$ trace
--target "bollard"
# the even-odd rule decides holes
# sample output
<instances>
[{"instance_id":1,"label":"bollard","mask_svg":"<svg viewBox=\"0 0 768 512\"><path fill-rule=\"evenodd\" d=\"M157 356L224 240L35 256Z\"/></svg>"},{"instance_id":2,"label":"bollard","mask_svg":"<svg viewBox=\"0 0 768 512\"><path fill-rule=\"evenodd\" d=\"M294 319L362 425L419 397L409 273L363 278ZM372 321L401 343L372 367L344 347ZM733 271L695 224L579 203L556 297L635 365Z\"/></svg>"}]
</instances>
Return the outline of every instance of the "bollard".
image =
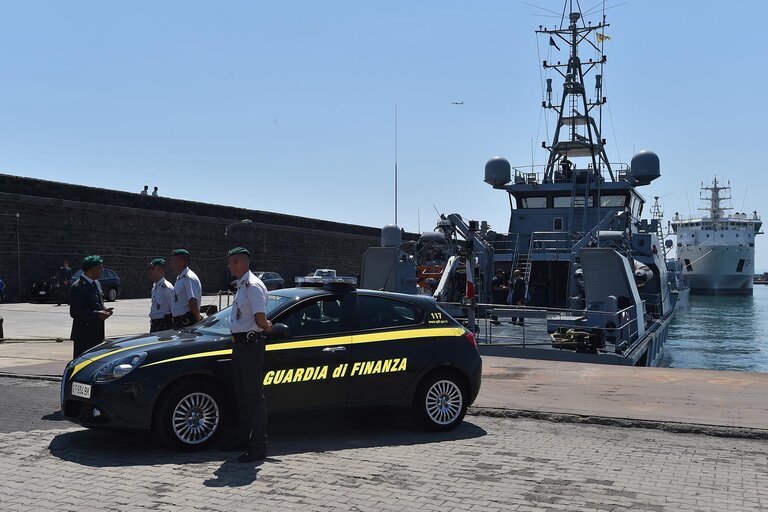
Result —
<instances>
[{"instance_id":1,"label":"bollard","mask_svg":"<svg viewBox=\"0 0 768 512\"><path fill-rule=\"evenodd\" d=\"M1 315L0 318L0 340L2 340L4 339L3 326L3 319Z\"/></svg>"}]
</instances>

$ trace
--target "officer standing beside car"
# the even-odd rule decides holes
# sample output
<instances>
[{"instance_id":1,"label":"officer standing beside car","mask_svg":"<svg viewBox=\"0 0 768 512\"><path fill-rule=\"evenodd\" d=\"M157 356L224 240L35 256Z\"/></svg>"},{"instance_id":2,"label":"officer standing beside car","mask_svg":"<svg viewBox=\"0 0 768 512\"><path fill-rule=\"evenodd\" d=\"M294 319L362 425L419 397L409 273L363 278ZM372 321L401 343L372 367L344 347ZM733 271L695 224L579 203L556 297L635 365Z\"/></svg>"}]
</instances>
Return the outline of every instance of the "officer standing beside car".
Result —
<instances>
[{"instance_id":1,"label":"officer standing beside car","mask_svg":"<svg viewBox=\"0 0 768 512\"><path fill-rule=\"evenodd\" d=\"M161 258L156 258L151 261L148 268L148 276L153 282L153 286L151 292L151 305L149 314L150 320L150 333L160 331L171 329L173 325L171 309L174 301L174 288L165 278L165 260Z\"/></svg>"},{"instance_id":2,"label":"officer standing beside car","mask_svg":"<svg viewBox=\"0 0 768 512\"><path fill-rule=\"evenodd\" d=\"M172 268L177 275L174 287L174 297L171 309L174 329L182 329L201 320L200 307L202 300L202 287L199 277L189 268L190 254L186 249L177 249L171 252L170 263Z\"/></svg>"},{"instance_id":3,"label":"officer standing beside car","mask_svg":"<svg viewBox=\"0 0 768 512\"><path fill-rule=\"evenodd\" d=\"M250 252L244 247L235 247L228 252L228 264L231 274L237 278L237 290L230 316L230 328L232 336L232 371L238 417L237 425L232 439L221 447L223 451L244 450L243 454L238 457L238 462L252 462L266 458L267 446L267 409L263 391L263 369L265 349L265 341L261 332L271 332L272 324L266 317L266 308L268 296L267 288L262 281L250 272Z\"/></svg>"},{"instance_id":4,"label":"officer standing beside car","mask_svg":"<svg viewBox=\"0 0 768 512\"><path fill-rule=\"evenodd\" d=\"M113 313L113 308L104 308L102 290L98 280L103 272L103 259L97 255L92 255L84 258L81 265L82 275L70 286L70 315L73 319L71 338L73 342L73 359L92 348L105 340L105 327L104 323Z\"/></svg>"}]
</instances>

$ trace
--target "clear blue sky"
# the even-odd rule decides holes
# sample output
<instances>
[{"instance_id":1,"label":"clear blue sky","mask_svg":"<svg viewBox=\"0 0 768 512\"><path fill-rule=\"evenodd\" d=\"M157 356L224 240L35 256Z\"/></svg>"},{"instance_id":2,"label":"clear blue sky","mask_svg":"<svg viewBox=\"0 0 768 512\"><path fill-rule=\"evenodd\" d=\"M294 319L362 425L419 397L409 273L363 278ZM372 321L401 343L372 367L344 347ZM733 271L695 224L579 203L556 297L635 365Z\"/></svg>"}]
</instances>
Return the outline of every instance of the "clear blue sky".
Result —
<instances>
[{"instance_id":1,"label":"clear blue sky","mask_svg":"<svg viewBox=\"0 0 768 512\"><path fill-rule=\"evenodd\" d=\"M514 164L530 164L532 142L538 147L546 134L540 119L541 90L535 28L557 20L533 15L546 12L515 1L336 1L236 2L167 1L159 2L44 1L3 2L0 23L0 172L133 191L157 185L165 196L378 226L393 222L394 108L398 106L398 154L400 185L400 226L412 231L432 229L437 209L488 222L505 232L510 212L505 194L483 184L483 165L493 155L505 156ZM640 191L650 200L660 194L666 214L696 212L699 184L715 175L732 183L735 209L767 214L764 173L768 159L761 140L768 111L764 97L768 43L758 27L768 16L768 2L673 2L635 0L610 10L604 87L614 124L603 125L611 160L628 162L634 150L653 149L662 159L662 178ZM768 240L765 235L757 243L757 270L768 270ZM530 1L550 10L562 10L561 0ZM552 49L540 40L542 59ZM543 163L545 154L538 148L535 162ZM584 1L585 11L598 2Z\"/></svg>"}]
</instances>

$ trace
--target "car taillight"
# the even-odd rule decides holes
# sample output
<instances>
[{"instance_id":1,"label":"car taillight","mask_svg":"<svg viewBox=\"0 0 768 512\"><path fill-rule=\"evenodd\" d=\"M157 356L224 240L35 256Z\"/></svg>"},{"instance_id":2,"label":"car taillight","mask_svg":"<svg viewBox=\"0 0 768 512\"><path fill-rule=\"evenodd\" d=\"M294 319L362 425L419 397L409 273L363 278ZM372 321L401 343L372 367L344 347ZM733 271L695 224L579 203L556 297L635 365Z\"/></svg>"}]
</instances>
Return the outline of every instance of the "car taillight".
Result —
<instances>
[{"instance_id":1,"label":"car taillight","mask_svg":"<svg viewBox=\"0 0 768 512\"><path fill-rule=\"evenodd\" d=\"M467 339L474 348L477 349L477 343L475 335L470 331L466 331L466 337Z\"/></svg>"}]
</instances>

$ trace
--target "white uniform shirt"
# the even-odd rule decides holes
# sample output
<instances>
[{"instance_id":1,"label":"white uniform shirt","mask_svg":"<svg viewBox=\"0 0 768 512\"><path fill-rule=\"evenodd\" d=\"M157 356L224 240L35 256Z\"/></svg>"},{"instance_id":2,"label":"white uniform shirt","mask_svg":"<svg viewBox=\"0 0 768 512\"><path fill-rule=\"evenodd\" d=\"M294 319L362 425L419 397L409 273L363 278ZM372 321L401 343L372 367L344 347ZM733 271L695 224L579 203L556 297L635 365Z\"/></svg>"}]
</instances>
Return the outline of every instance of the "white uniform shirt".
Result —
<instances>
[{"instance_id":1,"label":"white uniform shirt","mask_svg":"<svg viewBox=\"0 0 768 512\"><path fill-rule=\"evenodd\" d=\"M171 314L171 308L174 301L174 287L163 277L153 285L151 292L151 308L149 314L150 319L156 320L164 318L166 315Z\"/></svg>"},{"instance_id":2,"label":"white uniform shirt","mask_svg":"<svg viewBox=\"0 0 768 512\"><path fill-rule=\"evenodd\" d=\"M263 282L252 273L249 270L243 277L238 280L237 291L230 315L230 331L233 333L240 333L252 331L261 331L262 329L257 326L254 316L257 313L265 313L268 297L268 291Z\"/></svg>"},{"instance_id":3,"label":"white uniform shirt","mask_svg":"<svg viewBox=\"0 0 768 512\"><path fill-rule=\"evenodd\" d=\"M174 288L174 297L171 309L172 317L181 317L190 311L189 304L189 299L194 297L197 301L198 306L202 306L202 288L201 283L197 275L187 267L177 276Z\"/></svg>"}]
</instances>

